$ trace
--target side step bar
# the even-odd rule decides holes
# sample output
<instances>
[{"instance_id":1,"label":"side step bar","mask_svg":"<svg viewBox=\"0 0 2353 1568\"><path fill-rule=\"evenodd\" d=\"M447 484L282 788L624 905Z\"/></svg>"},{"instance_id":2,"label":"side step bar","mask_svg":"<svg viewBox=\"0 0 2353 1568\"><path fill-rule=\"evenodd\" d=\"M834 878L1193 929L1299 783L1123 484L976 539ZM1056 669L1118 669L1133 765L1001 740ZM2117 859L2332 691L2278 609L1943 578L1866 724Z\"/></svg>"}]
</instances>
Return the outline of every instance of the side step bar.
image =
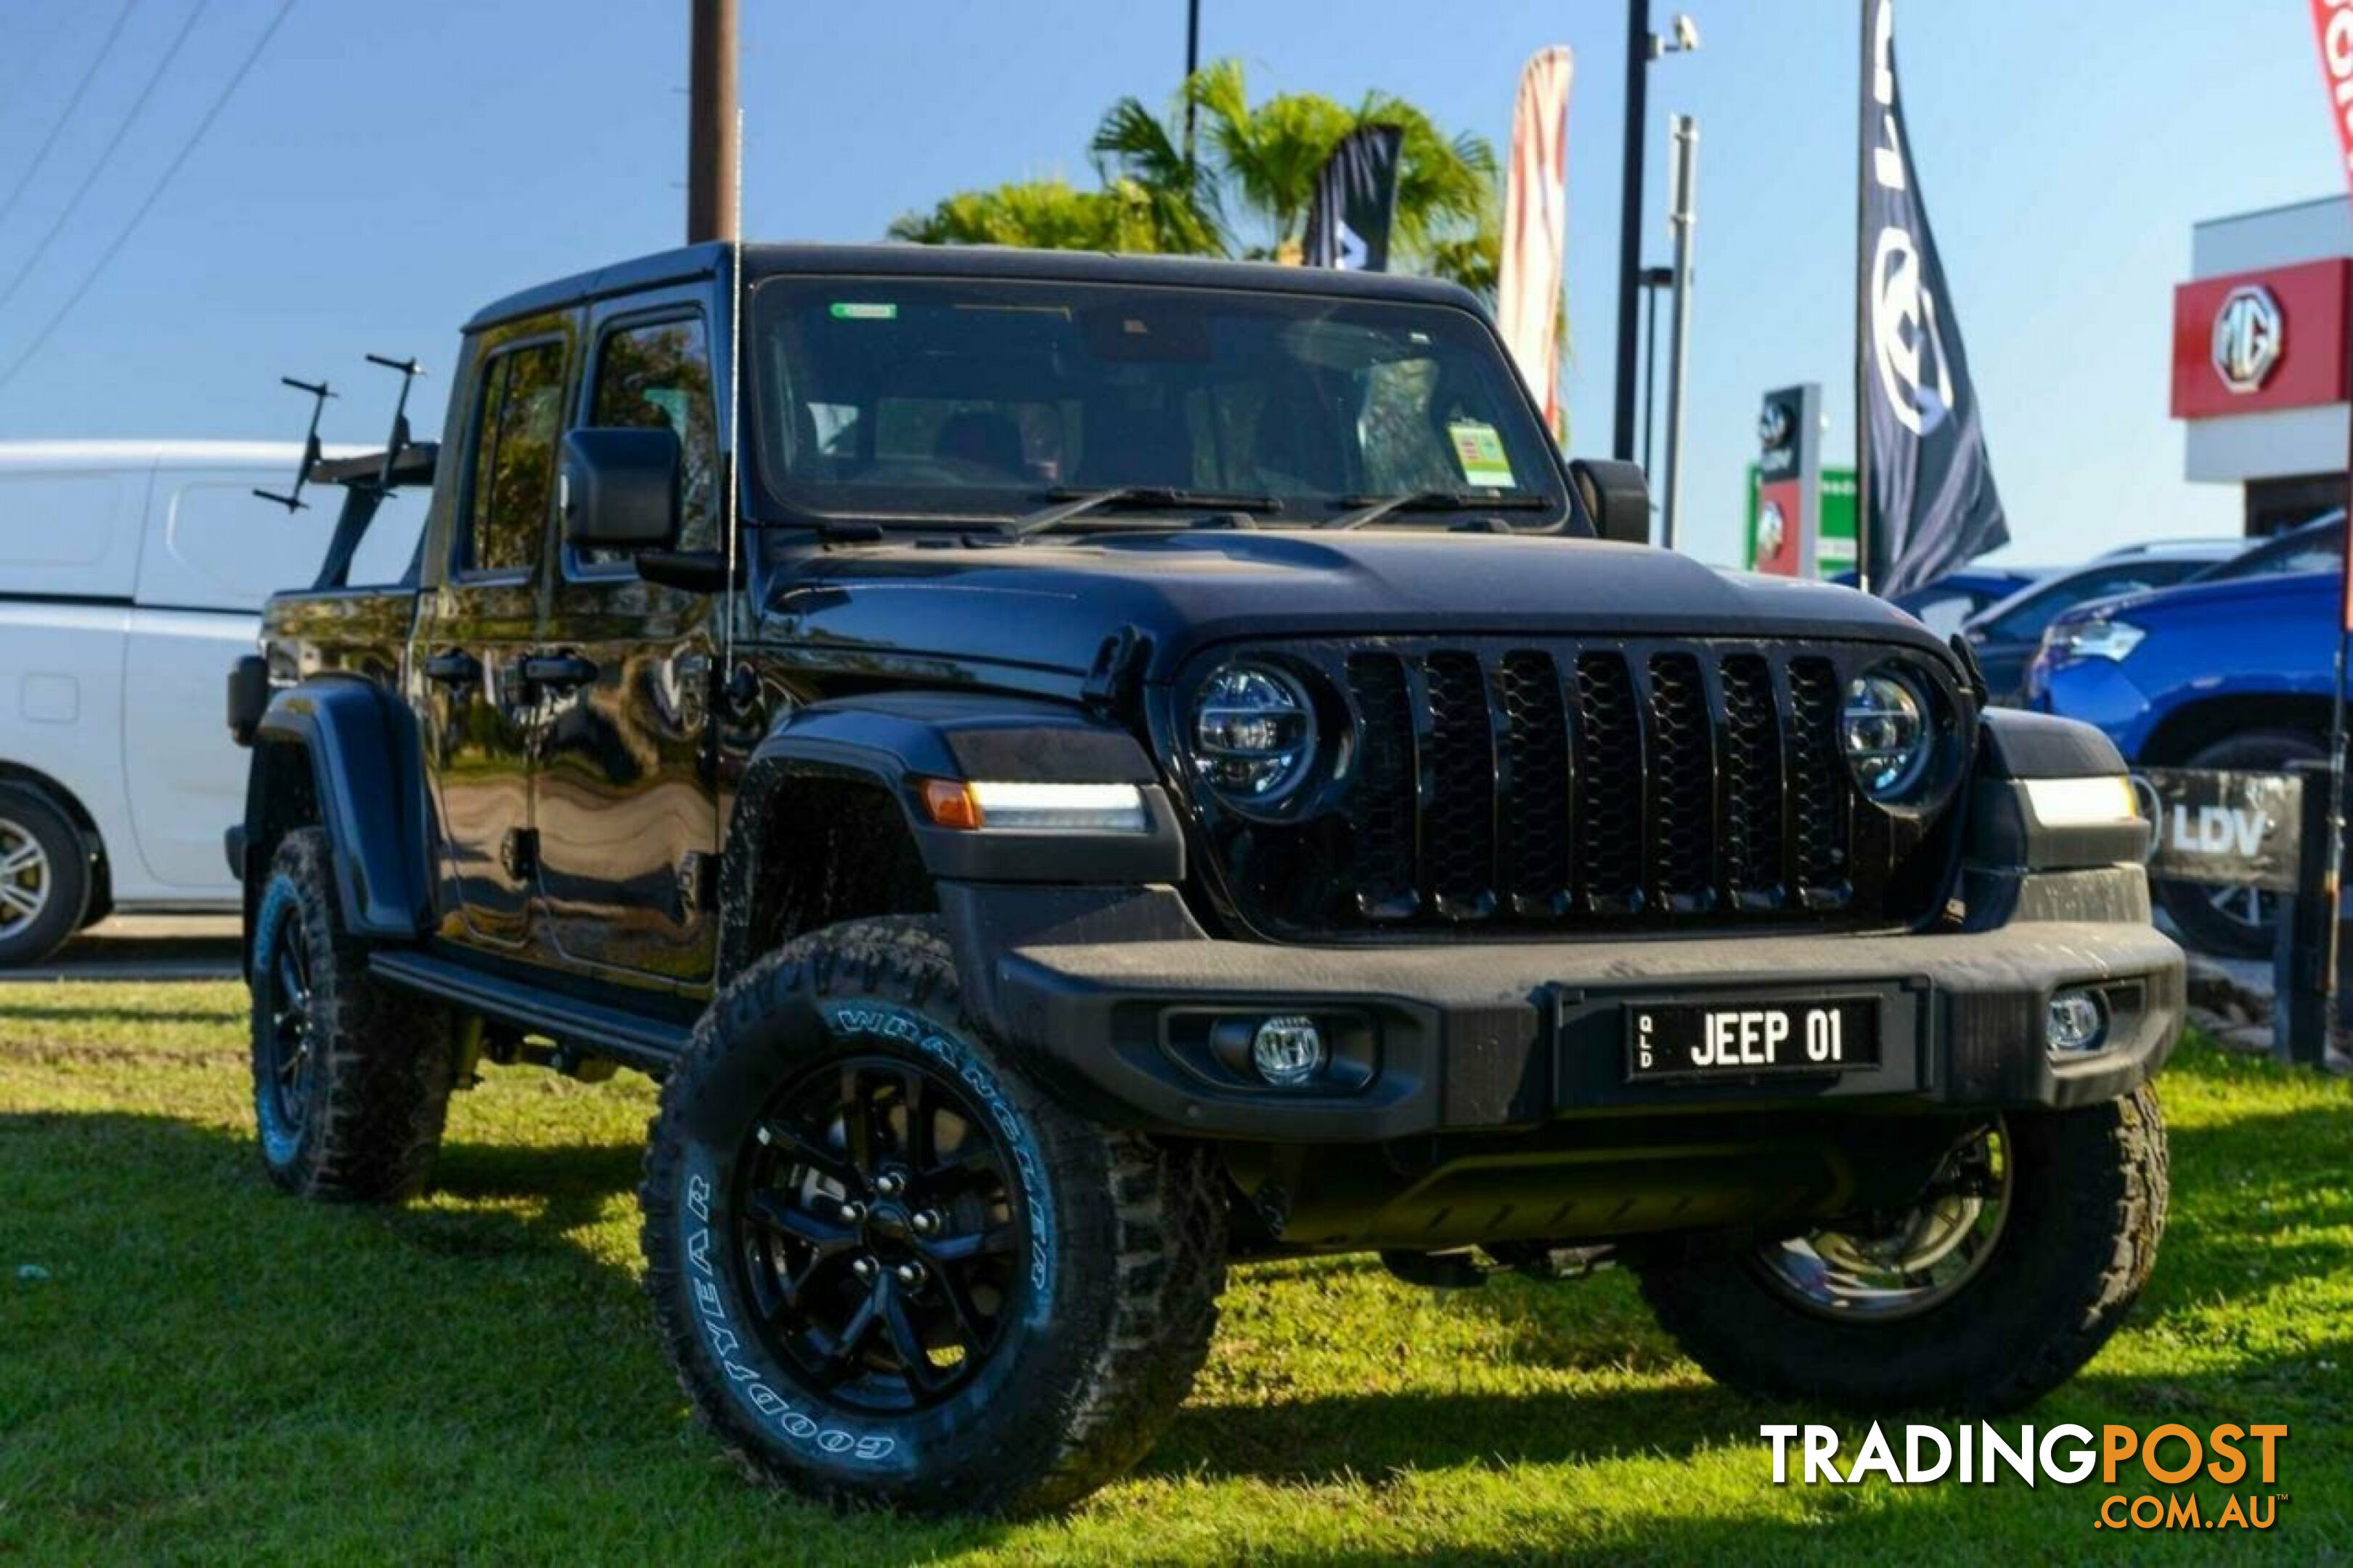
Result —
<instances>
[{"instance_id":1,"label":"side step bar","mask_svg":"<svg viewBox=\"0 0 2353 1568\"><path fill-rule=\"evenodd\" d=\"M685 1049L692 1035L690 1026L641 1013L566 996L510 980L460 962L410 949L376 949L368 955L371 973L395 985L449 1002L460 1007L643 1070L666 1071Z\"/></svg>"}]
</instances>

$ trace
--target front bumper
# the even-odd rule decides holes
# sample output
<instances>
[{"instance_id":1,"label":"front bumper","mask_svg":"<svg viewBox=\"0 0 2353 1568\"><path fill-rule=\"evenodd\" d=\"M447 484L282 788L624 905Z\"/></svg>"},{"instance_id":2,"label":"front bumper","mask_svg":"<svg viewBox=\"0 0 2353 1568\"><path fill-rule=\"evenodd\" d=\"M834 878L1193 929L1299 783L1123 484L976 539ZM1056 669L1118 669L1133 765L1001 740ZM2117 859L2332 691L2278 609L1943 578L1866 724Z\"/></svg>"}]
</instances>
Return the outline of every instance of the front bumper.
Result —
<instances>
[{"instance_id":1,"label":"front bumper","mask_svg":"<svg viewBox=\"0 0 2353 1568\"><path fill-rule=\"evenodd\" d=\"M1009 906L999 890L951 887L944 901L951 923L984 940L957 942L959 952L994 954L965 987L990 1026L1052 1090L1102 1121L1143 1131L1248 1141L1364 1142L1449 1132L1531 1130L1565 1119L1787 1110L1880 1113L2073 1108L2122 1096L2157 1070L2179 1038L2184 983L2180 951L2148 925L2137 867L2026 879L2030 896L2010 906L2068 917L2015 919L1996 929L1877 936L1763 935L1665 940L1334 949L1219 941L1201 935L1167 889L1098 889L1070 908L1038 891ZM1880 999L1882 1063L1840 1076L1630 1083L1626 1069L1626 1007L1636 1003L1793 1000L1829 994ZM1357 1026L1370 1072L1345 1091L1250 1087L1205 1070L1198 1043L1207 1018L1300 1012ZM2044 1046L2045 1010L2055 989L2100 987L2113 1013L2106 1046L2092 1056L2059 1061Z\"/></svg>"}]
</instances>

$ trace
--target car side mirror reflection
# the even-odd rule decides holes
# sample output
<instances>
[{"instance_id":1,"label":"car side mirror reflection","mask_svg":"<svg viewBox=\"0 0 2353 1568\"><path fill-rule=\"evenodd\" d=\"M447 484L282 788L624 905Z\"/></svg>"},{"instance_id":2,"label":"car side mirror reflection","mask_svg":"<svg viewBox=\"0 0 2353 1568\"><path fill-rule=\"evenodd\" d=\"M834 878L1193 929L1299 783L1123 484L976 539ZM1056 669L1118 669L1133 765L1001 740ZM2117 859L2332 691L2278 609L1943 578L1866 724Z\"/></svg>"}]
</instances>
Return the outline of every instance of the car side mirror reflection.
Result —
<instances>
[{"instance_id":1,"label":"car side mirror reflection","mask_svg":"<svg viewBox=\"0 0 2353 1568\"><path fill-rule=\"evenodd\" d=\"M681 447L674 431L659 427L583 427L567 432L562 443L560 500L564 539L574 549L631 552L670 550L677 542L681 527Z\"/></svg>"},{"instance_id":2,"label":"car side mirror reflection","mask_svg":"<svg viewBox=\"0 0 2353 1568\"><path fill-rule=\"evenodd\" d=\"M1649 543L1651 539L1651 513L1646 478L1641 467L1633 463L1601 459L1576 459L1568 467L1579 500L1601 539L1622 543Z\"/></svg>"}]
</instances>

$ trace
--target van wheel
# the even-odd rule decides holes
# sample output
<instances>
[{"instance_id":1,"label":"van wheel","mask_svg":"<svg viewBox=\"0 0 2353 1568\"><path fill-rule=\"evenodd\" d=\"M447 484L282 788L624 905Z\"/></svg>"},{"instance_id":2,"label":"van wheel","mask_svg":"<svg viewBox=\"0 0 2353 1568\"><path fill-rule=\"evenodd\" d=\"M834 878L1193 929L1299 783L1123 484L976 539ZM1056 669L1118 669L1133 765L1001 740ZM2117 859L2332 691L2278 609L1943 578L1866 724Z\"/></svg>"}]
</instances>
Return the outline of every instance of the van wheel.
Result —
<instances>
[{"instance_id":1,"label":"van wheel","mask_svg":"<svg viewBox=\"0 0 2353 1568\"><path fill-rule=\"evenodd\" d=\"M2258 889L2159 881L2152 886L2158 900L2190 946L2213 953L2251 958L2269 958L2275 946L2279 902L2276 895ZM2316 737L2297 729L2265 729L2232 734L2206 745L2179 765L2192 769L2274 772L2296 762L2325 760L2327 749Z\"/></svg>"},{"instance_id":2,"label":"van wheel","mask_svg":"<svg viewBox=\"0 0 2353 1568\"><path fill-rule=\"evenodd\" d=\"M1867 1415L1906 1406L1989 1415L2024 1406L2074 1374L2118 1327L2153 1268L2168 1206L2167 1139L2154 1089L2147 1084L2126 1098L2082 1110L2008 1116L1978 1128L1952 1148L1913 1212L1882 1216L1870 1229L1821 1230L1727 1256L1656 1260L1637 1264L1642 1291L1664 1330L1715 1381L1768 1398L1800 1400Z\"/></svg>"},{"instance_id":3,"label":"van wheel","mask_svg":"<svg viewBox=\"0 0 2353 1568\"><path fill-rule=\"evenodd\" d=\"M82 925L92 883L89 853L79 833L63 813L40 795L24 787L0 787L0 966L33 964L50 957Z\"/></svg>"},{"instance_id":4,"label":"van wheel","mask_svg":"<svg viewBox=\"0 0 2353 1568\"><path fill-rule=\"evenodd\" d=\"M249 978L252 1078L262 1157L271 1179L290 1193L323 1201L381 1203L410 1197L423 1189L441 1138L456 1065L451 1016L441 1005L384 984L368 973L365 945L343 930L327 840L321 829L308 828L288 834L276 851L252 928Z\"/></svg>"},{"instance_id":5,"label":"van wheel","mask_svg":"<svg viewBox=\"0 0 2353 1568\"><path fill-rule=\"evenodd\" d=\"M795 942L754 965L719 994L665 1086L640 1191L648 1289L669 1357L698 1415L755 1479L832 1500L878 1503L916 1511L1025 1512L1074 1501L1128 1468L1147 1451L1189 1389L1207 1352L1223 1277L1224 1209L1205 1157L1093 1125L1036 1090L979 1032L961 1006L954 962L935 920L894 918L849 921Z\"/></svg>"}]
</instances>

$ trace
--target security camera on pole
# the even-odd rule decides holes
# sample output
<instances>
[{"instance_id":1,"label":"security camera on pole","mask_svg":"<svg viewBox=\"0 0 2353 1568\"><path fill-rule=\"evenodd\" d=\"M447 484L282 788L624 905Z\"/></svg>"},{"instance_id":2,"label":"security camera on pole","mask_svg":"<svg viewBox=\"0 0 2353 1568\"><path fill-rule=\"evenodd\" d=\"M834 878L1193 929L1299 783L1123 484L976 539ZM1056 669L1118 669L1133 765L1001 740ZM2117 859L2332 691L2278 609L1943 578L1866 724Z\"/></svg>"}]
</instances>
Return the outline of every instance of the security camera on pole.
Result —
<instances>
[{"instance_id":1,"label":"security camera on pole","mask_svg":"<svg viewBox=\"0 0 2353 1568\"><path fill-rule=\"evenodd\" d=\"M1623 164L1621 184L1620 277L1619 282L1618 343L1612 457L1625 462L1634 458L1638 308L1642 287L1641 245L1645 137L1647 133L1647 72L1651 63L1669 55L1696 51L1700 43L1699 28L1690 15L1676 14L1667 36L1649 31L1649 0L1629 0Z\"/></svg>"}]
</instances>

